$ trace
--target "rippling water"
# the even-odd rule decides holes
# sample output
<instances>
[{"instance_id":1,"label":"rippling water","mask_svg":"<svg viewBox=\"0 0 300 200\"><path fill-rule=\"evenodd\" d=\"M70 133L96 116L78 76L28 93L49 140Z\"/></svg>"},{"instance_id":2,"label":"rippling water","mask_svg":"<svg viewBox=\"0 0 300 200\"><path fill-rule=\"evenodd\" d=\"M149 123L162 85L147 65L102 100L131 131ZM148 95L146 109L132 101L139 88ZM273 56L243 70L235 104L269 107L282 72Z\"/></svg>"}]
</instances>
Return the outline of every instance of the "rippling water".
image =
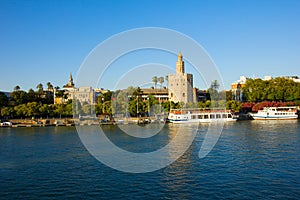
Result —
<instances>
[{"instance_id":1,"label":"rippling water","mask_svg":"<svg viewBox=\"0 0 300 200\"><path fill-rule=\"evenodd\" d=\"M15 128L0 129L0 199L7 199L141 199L247 199L287 199L300 199L300 122L296 120L288 121L247 121L225 124L222 135L212 151L203 159L198 159L198 153L207 129L207 125L200 125L197 135L191 147L176 162L165 168L154 172L141 174L134 174L117 171L102 164L89 154L81 142L74 127ZM135 139L121 132L117 127L107 125L104 129L108 136L115 144L124 149L135 152L150 152L165 145L173 136L176 126L169 124L158 134L149 139Z\"/></svg>"}]
</instances>

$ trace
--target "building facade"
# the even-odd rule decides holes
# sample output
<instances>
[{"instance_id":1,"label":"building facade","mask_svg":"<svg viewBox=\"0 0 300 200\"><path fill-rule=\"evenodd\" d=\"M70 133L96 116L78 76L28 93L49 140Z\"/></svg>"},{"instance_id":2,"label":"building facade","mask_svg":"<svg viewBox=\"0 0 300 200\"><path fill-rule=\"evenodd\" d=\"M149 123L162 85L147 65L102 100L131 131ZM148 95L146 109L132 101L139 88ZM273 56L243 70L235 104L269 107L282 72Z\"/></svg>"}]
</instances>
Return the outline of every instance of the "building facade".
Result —
<instances>
[{"instance_id":1,"label":"building facade","mask_svg":"<svg viewBox=\"0 0 300 200\"><path fill-rule=\"evenodd\" d=\"M95 91L90 87L80 87L76 88L73 82L73 79L71 73L67 84L63 86L62 90L60 90L54 89L54 103L56 104L60 104L68 102L70 100L74 100L74 99L78 100L81 104L86 103L91 104L95 104Z\"/></svg>"},{"instance_id":2,"label":"building facade","mask_svg":"<svg viewBox=\"0 0 300 200\"><path fill-rule=\"evenodd\" d=\"M234 81L231 85L232 97L232 99L238 101L242 101L243 99L243 94L242 90L244 87L246 83L247 79L245 76L241 76L240 79L235 82Z\"/></svg>"},{"instance_id":3,"label":"building facade","mask_svg":"<svg viewBox=\"0 0 300 200\"><path fill-rule=\"evenodd\" d=\"M194 102L193 93L193 75L191 74L185 73L184 63L182 54L180 52L178 55L178 59L176 63L176 74L172 74L168 75L168 92L169 100L175 102L184 102L182 103Z\"/></svg>"},{"instance_id":4,"label":"building facade","mask_svg":"<svg viewBox=\"0 0 300 200\"><path fill-rule=\"evenodd\" d=\"M75 96L76 100L78 100L81 104L86 103L91 104L91 105L95 104L95 93L93 89L91 88L93 87L80 87L78 88L77 88L75 92Z\"/></svg>"},{"instance_id":5,"label":"building facade","mask_svg":"<svg viewBox=\"0 0 300 200\"><path fill-rule=\"evenodd\" d=\"M164 86L164 88L156 89L152 87L150 88L141 88L142 94L142 98L143 100L147 100L148 96L149 95L151 94L152 95L158 100L161 102L164 102L169 101L168 88L167 90Z\"/></svg>"}]
</instances>

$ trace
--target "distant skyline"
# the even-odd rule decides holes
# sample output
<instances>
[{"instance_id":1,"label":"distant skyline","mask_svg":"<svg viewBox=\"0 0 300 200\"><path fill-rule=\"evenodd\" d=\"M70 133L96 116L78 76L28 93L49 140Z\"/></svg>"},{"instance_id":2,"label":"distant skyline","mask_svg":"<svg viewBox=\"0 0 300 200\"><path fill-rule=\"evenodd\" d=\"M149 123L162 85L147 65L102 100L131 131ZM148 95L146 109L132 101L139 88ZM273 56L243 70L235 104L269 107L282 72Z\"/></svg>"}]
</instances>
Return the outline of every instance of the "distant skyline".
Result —
<instances>
[{"instance_id":1,"label":"distant skyline","mask_svg":"<svg viewBox=\"0 0 300 200\"><path fill-rule=\"evenodd\" d=\"M178 31L194 39L207 51L216 64L223 78L225 88L229 89L232 82L238 80L240 76L255 77L300 75L300 61L299 57L300 47L300 1L283 0L245 1L240 0L184 1L165 1L137 0L123 1L119 0L109 1L98 1L94 0L86 1L73 0L33 1L9 1L1 0L0 5L0 23L1 27L0 36L0 91L12 91L17 84L24 90L35 89L38 83L43 83L46 88L46 83L50 81L55 86L62 86L66 84L71 72L75 80L80 66L86 57L97 45L113 35L130 29L146 27L159 27L171 29ZM121 58L112 69L112 74L98 86L108 89L113 89L122 73L138 64L147 63L161 63L170 67L175 70L176 55L148 52L138 54L138 60L131 56L127 58ZM208 87L195 75L194 80L194 86L204 89ZM187 65L186 73L193 72L192 68ZM151 83L152 77L142 74ZM166 74L157 72L157 76L165 76Z\"/></svg>"}]
</instances>

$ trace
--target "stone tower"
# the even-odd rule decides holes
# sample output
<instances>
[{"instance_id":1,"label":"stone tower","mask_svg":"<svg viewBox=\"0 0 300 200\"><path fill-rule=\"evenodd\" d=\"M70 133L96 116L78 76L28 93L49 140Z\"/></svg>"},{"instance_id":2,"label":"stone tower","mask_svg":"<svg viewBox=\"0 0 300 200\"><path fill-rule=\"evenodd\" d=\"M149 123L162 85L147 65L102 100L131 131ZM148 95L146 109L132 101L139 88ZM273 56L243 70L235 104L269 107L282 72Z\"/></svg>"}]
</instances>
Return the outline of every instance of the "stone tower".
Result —
<instances>
[{"instance_id":1,"label":"stone tower","mask_svg":"<svg viewBox=\"0 0 300 200\"><path fill-rule=\"evenodd\" d=\"M183 58L181 53L178 54L178 59L176 63L176 73L179 74L184 74L184 61L181 59Z\"/></svg>"},{"instance_id":2,"label":"stone tower","mask_svg":"<svg viewBox=\"0 0 300 200\"><path fill-rule=\"evenodd\" d=\"M178 102L183 102L185 103L190 102L194 102L193 95L193 76L194 75L185 73L183 57L181 53L178 54L178 59L176 63L176 74L172 74L168 75L169 100L171 101Z\"/></svg>"}]
</instances>

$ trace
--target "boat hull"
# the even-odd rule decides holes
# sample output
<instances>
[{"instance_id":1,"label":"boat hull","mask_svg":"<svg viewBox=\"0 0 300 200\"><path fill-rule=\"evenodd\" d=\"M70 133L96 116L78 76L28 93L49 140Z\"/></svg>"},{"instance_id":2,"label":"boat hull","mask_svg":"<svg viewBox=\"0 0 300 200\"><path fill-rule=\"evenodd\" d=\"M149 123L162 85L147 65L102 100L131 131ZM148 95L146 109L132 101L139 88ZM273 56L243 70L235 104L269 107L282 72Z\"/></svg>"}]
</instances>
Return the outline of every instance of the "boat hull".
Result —
<instances>
[{"instance_id":1,"label":"boat hull","mask_svg":"<svg viewBox=\"0 0 300 200\"><path fill-rule=\"evenodd\" d=\"M264 107L263 110L260 110L256 113L251 113L250 115L256 120L283 120L298 119L298 117L296 107Z\"/></svg>"},{"instance_id":2,"label":"boat hull","mask_svg":"<svg viewBox=\"0 0 300 200\"><path fill-rule=\"evenodd\" d=\"M252 119L259 120L285 120L298 119L298 116L288 116L284 117L272 116L260 116L250 115L254 118Z\"/></svg>"},{"instance_id":3,"label":"boat hull","mask_svg":"<svg viewBox=\"0 0 300 200\"><path fill-rule=\"evenodd\" d=\"M237 120L238 119L234 118L230 111L222 110L207 110L191 109L187 109L185 110L171 110L168 117L169 122L177 124L194 123L216 123L221 122L219 123L229 122L233 122Z\"/></svg>"},{"instance_id":4,"label":"boat hull","mask_svg":"<svg viewBox=\"0 0 300 200\"><path fill-rule=\"evenodd\" d=\"M177 124L194 123L211 123L226 122L234 122L238 119L203 119L201 120L168 120L172 123Z\"/></svg>"}]
</instances>

